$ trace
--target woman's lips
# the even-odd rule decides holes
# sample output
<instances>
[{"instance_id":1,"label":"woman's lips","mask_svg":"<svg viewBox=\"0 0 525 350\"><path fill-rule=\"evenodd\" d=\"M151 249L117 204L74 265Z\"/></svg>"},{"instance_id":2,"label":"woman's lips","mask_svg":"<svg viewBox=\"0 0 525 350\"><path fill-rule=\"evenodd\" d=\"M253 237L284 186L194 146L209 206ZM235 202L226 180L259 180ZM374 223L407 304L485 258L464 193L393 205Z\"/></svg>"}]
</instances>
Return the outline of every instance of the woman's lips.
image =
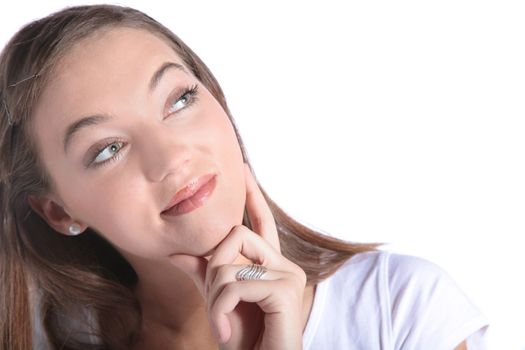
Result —
<instances>
[{"instance_id":1,"label":"woman's lips","mask_svg":"<svg viewBox=\"0 0 525 350\"><path fill-rule=\"evenodd\" d=\"M190 192L195 192L185 199L179 202L170 208L161 213L168 216L176 216L184 214L192 211L198 208L203 205L212 193L216 186L216 176L217 175L213 174L202 181L203 183L192 190L190 187Z\"/></svg>"}]
</instances>

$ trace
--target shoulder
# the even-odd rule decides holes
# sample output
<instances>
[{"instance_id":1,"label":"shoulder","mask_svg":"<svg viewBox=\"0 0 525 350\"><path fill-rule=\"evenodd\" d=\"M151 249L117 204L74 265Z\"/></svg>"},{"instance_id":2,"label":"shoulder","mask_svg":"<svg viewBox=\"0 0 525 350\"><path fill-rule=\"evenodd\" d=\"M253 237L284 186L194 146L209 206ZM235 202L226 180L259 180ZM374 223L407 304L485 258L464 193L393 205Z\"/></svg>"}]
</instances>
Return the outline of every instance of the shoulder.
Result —
<instances>
[{"instance_id":1,"label":"shoulder","mask_svg":"<svg viewBox=\"0 0 525 350\"><path fill-rule=\"evenodd\" d=\"M331 278L331 283L335 283L352 284L354 288L361 287L366 285L375 284L375 288L382 288L389 292L389 294L396 293L401 289L412 288L418 289L432 286L440 280L450 283L450 277L443 269L436 264L426 259L414 256L399 254L381 250L362 253L357 254L345 262Z\"/></svg>"},{"instance_id":2,"label":"shoulder","mask_svg":"<svg viewBox=\"0 0 525 350\"><path fill-rule=\"evenodd\" d=\"M387 303L393 307L411 303L412 308L418 305L416 301L422 301L425 297L428 301L444 293L462 293L446 271L436 264L423 258L414 256L394 253L386 251L371 251L355 255L344 263L330 278L326 283L334 293L347 293L345 297L358 298L354 302L376 302ZM348 291L354 291L350 296Z\"/></svg>"},{"instance_id":3,"label":"shoulder","mask_svg":"<svg viewBox=\"0 0 525 350\"><path fill-rule=\"evenodd\" d=\"M383 251L370 251L372 252L361 253L356 255L344 263L341 267L334 275L334 280L344 283L350 281L355 283L357 279L362 283L366 284L371 276L375 276L374 281L377 287L382 288L391 296L396 297L402 294L406 300L408 296L407 293L412 292L419 294L435 293L439 291L461 292L457 284L443 268L427 259L420 257Z\"/></svg>"},{"instance_id":4,"label":"shoulder","mask_svg":"<svg viewBox=\"0 0 525 350\"><path fill-rule=\"evenodd\" d=\"M424 258L397 254L389 254L388 289L390 302L392 330L398 344L412 344L414 348L421 348L452 349L466 339L477 343L472 347L478 349L485 348L485 340L481 338L488 324L486 318L454 279L440 266Z\"/></svg>"},{"instance_id":5,"label":"shoulder","mask_svg":"<svg viewBox=\"0 0 525 350\"><path fill-rule=\"evenodd\" d=\"M412 292L427 295L434 294L440 290L447 291L445 290L457 292L459 291L455 282L445 270L435 263L421 257L390 253L386 257L388 263L386 264L389 290L392 295L396 296L402 293Z\"/></svg>"},{"instance_id":6,"label":"shoulder","mask_svg":"<svg viewBox=\"0 0 525 350\"><path fill-rule=\"evenodd\" d=\"M377 315L377 324L381 327L383 336L391 339L393 349L416 349L424 348L445 349L452 349L462 341L477 332L477 340L487 325L485 317L449 274L445 270L435 263L420 257L383 251L374 251L358 254L343 264L339 270L327 281L333 296L347 300L337 302L353 304L352 311L364 315L359 319L372 321Z\"/></svg>"},{"instance_id":7,"label":"shoulder","mask_svg":"<svg viewBox=\"0 0 525 350\"><path fill-rule=\"evenodd\" d=\"M448 274L438 265L426 259L417 256L407 255L378 250L357 254L343 264L337 273L340 274L348 274L365 272L386 273L386 277L393 283L411 280L412 278L424 279L447 278Z\"/></svg>"},{"instance_id":8,"label":"shoulder","mask_svg":"<svg viewBox=\"0 0 525 350\"><path fill-rule=\"evenodd\" d=\"M359 278L373 274L380 273L385 270L385 264L388 264L388 258L391 253L384 251L371 251L367 252L361 253L355 255L344 263L330 278L339 282L348 281L349 277L351 279Z\"/></svg>"}]
</instances>

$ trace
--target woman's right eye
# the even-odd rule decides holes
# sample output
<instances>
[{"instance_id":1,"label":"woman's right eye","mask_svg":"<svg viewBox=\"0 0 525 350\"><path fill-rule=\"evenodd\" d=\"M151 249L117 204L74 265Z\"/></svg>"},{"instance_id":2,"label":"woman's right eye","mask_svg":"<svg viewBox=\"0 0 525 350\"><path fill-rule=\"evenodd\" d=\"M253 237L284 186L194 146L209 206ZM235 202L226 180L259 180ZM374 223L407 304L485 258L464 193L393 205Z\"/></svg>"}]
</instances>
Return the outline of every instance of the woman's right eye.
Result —
<instances>
[{"instance_id":1,"label":"woman's right eye","mask_svg":"<svg viewBox=\"0 0 525 350\"><path fill-rule=\"evenodd\" d=\"M114 161L120 158L120 151L123 147L124 143L120 141L113 141L100 148L95 152L95 156L92 160L89 165L91 167L96 167L107 164L112 161Z\"/></svg>"}]
</instances>

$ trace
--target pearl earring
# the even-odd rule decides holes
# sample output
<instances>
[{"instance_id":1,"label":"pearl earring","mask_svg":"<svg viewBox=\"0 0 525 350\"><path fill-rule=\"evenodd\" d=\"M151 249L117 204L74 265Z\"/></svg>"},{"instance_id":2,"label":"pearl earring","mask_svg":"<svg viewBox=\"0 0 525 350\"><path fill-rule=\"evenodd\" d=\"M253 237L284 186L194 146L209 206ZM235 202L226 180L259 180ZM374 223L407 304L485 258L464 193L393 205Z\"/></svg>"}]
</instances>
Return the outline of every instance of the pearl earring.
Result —
<instances>
[{"instance_id":1,"label":"pearl earring","mask_svg":"<svg viewBox=\"0 0 525 350\"><path fill-rule=\"evenodd\" d=\"M69 231L71 235L77 235L81 233L81 227L77 224L74 223L69 226Z\"/></svg>"}]
</instances>

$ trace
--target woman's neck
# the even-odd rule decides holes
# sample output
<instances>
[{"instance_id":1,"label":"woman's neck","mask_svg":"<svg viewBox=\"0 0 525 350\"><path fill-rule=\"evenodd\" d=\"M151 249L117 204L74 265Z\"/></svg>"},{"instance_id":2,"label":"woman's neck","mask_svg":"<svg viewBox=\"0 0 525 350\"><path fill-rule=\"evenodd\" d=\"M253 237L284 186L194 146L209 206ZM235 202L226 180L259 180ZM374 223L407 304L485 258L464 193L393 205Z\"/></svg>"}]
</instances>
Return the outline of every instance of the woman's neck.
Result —
<instances>
[{"instance_id":1,"label":"woman's neck","mask_svg":"<svg viewBox=\"0 0 525 350\"><path fill-rule=\"evenodd\" d=\"M189 276L168 261L148 260L134 256L130 257L123 253L135 270L138 276L138 282L134 290L136 296L141 306L142 312L142 343L150 345L149 349L154 349L154 343L163 341L159 344L194 344L199 341L199 348L217 348L216 344L211 332L207 316L205 300ZM304 294L303 317L303 327L306 327L314 296L316 286L307 286ZM241 256L234 264L250 264L249 260ZM254 303L254 313L257 307Z\"/></svg>"},{"instance_id":2,"label":"woman's neck","mask_svg":"<svg viewBox=\"0 0 525 350\"><path fill-rule=\"evenodd\" d=\"M141 305L143 315L143 319L155 322L174 330L183 330L188 323L188 320L196 315L201 311L205 313L205 301L201 294L190 277L173 265L167 259L164 261L150 260L134 257L127 257L138 275L138 282L134 290L134 292Z\"/></svg>"}]
</instances>

